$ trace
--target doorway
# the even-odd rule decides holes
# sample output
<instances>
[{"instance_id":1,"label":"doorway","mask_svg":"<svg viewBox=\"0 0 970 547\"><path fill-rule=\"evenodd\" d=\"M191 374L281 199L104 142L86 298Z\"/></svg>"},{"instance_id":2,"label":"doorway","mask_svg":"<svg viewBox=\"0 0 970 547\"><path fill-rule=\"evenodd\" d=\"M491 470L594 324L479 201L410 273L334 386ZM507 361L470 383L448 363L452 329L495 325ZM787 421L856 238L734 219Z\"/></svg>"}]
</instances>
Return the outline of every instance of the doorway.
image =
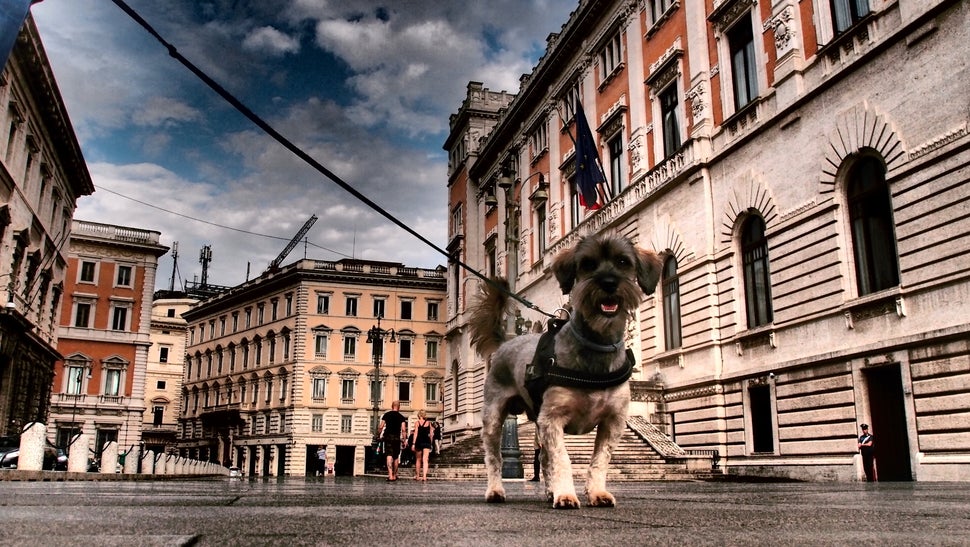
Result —
<instances>
[{"instance_id":1,"label":"doorway","mask_svg":"<svg viewBox=\"0 0 970 547\"><path fill-rule=\"evenodd\" d=\"M868 402L871 416L871 429L874 439L876 474L878 481L913 481L908 434L905 412L902 379L899 363L870 368L863 371L866 382Z\"/></svg>"},{"instance_id":2,"label":"doorway","mask_svg":"<svg viewBox=\"0 0 970 547\"><path fill-rule=\"evenodd\" d=\"M355 463L355 446L337 446L335 455L336 459L333 463L334 471L334 476L353 476Z\"/></svg>"}]
</instances>

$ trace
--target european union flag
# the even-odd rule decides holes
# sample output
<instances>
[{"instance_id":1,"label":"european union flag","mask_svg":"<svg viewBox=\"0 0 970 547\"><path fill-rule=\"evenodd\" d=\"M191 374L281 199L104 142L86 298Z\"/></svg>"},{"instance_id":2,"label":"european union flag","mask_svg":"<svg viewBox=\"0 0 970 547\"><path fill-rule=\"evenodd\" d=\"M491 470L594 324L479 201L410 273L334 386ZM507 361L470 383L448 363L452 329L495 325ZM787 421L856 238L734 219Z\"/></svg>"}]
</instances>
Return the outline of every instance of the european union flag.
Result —
<instances>
[{"instance_id":1,"label":"european union flag","mask_svg":"<svg viewBox=\"0 0 970 547\"><path fill-rule=\"evenodd\" d=\"M576 168L575 181L580 193L580 204L589 210L597 210L606 204L610 198L608 185L599 158L595 141L585 115L581 102L577 100L575 117L576 123Z\"/></svg>"},{"instance_id":2,"label":"european union flag","mask_svg":"<svg viewBox=\"0 0 970 547\"><path fill-rule=\"evenodd\" d=\"M0 0L0 71L8 59L20 29L24 23L28 11L32 0Z\"/></svg>"}]
</instances>

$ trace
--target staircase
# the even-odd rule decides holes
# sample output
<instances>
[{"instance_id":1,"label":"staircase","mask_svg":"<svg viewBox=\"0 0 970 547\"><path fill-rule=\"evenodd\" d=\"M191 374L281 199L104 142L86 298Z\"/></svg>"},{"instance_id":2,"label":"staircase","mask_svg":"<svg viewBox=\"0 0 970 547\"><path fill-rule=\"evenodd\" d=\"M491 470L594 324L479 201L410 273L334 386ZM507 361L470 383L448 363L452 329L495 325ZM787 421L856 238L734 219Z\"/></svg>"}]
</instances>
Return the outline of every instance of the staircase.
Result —
<instances>
[{"instance_id":1,"label":"staircase","mask_svg":"<svg viewBox=\"0 0 970 547\"><path fill-rule=\"evenodd\" d=\"M704 464L697 459L711 460L709 456L701 457L689 455L654 426L641 417L635 416L628 419L627 426L613 453L607 480L620 482L674 480L698 480L709 479L715 474L709 463ZM448 480L485 480L484 452L480 437L474 436L462 440L442 450L440 455L432 456L429 466L429 478ZM573 474L576 479L584 479L592 456L596 434L595 430L585 435L565 435L565 443L573 468ZM535 442L535 423L527 422L518 426L518 438L525 479L531 478L533 474L533 458Z\"/></svg>"}]
</instances>

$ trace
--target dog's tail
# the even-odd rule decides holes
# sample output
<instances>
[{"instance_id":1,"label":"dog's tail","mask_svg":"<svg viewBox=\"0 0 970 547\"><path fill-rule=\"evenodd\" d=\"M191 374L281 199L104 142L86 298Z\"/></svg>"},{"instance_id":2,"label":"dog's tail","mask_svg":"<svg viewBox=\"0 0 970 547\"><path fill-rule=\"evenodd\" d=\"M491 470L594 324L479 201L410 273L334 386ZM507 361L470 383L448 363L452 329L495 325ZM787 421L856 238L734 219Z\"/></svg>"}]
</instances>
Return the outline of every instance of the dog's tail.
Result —
<instances>
[{"instance_id":1,"label":"dog's tail","mask_svg":"<svg viewBox=\"0 0 970 547\"><path fill-rule=\"evenodd\" d=\"M481 355L486 357L495 351L506 339L505 322L505 311L508 303L510 288L507 280L503 278L493 278L490 283L486 283L482 295L473 306L469 324L471 331L471 343Z\"/></svg>"}]
</instances>

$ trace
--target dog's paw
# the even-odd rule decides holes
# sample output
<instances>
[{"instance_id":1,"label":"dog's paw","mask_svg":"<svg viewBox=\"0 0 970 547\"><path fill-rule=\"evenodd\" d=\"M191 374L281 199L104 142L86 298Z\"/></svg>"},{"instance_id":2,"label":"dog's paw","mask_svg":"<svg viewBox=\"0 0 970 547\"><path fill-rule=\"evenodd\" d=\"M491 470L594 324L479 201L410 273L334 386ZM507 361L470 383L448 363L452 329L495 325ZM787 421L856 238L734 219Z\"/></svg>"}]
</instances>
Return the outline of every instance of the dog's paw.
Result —
<instances>
[{"instance_id":1,"label":"dog's paw","mask_svg":"<svg viewBox=\"0 0 970 547\"><path fill-rule=\"evenodd\" d=\"M553 507L557 509L576 509L580 508L580 502L575 494L565 494L557 497L554 502Z\"/></svg>"},{"instance_id":2,"label":"dog's paw","mask_svg":"<svg viewBox=\"0 0 970 547\"><path fill-rule=\"evenodd\" d=\"M610 493L606 491L600 491L602 492L588 493L588 505L591 507L616 507L616 502L614 496Z\"/></svg>"},{"instance_id":3,"label":"dog's paw","mask_svg":"<svg viewBox=\"0 0 970 547\"><path fill-rule=\"evenodd\" d=\"M486 493L486 503L503 503L506 501L506 497L504 489L495 489L493 490L488 490Z\"/></svg>"}]
</instances>

